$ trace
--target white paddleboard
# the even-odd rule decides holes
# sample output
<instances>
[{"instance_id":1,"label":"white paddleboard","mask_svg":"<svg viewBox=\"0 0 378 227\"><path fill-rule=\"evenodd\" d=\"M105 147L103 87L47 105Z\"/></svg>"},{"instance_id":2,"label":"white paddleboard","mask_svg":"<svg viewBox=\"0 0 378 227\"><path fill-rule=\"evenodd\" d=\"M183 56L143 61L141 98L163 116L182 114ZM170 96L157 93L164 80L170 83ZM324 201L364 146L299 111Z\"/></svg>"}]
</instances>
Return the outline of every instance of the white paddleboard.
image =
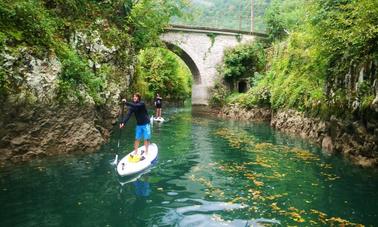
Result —
<instances>
[{"instance_id":1,"label":"white paddleboard","mask_svg":"<svg viewBox=\"0 0 378 227\"><path fill-rule=\"evenodd\" d=\"M164 122L165 121L164 118L160 117L153 118L154 121L160 122Z\"/></svg>"},{"instance_id":2,"label":"white paddleboard","mask_svg":"<svg viewBox=\"0 0 378 227\"><path fill-rule=\"evenodd\" d=\"M123 158L121 159L117 165L117 171L120 176L126 176L135 174L140 172L146 169L152 165L157 159L158 152L158 148L156 144L153 143L149 145L148 149L148 153L146 156L145 152L141 153L146 149L144 145L138 148L137 153L137 154L141 154L144 158L144 159L137 162L131 162L129 158L133 151L131 152Z\"/></svg>"}]
</instances>

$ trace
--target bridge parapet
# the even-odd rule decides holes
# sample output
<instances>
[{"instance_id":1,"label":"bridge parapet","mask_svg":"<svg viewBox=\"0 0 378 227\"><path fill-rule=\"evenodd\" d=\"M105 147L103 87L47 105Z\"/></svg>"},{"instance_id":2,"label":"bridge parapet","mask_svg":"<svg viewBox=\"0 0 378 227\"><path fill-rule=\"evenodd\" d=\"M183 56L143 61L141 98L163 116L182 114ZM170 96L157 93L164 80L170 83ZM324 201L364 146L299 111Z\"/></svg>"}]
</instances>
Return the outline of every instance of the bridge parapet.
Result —
<instances>
[{"instance_id":1,"label":"bridge parapet","mask_svg":"<svg viewBox=\"0 0 378 227\"><path fill-rule=\"evenodd\" d=\"M211 34L228 35L248 35L257 37L266 38L268 37L268 35L264 33L254 32L243 31L239 30L227 29L222 29L206 27L196 26L179 25L175 24L171 24L169 27L165 28L165 31L194 32L206 34L211 33Z\"/></svg>"}]
</instances>

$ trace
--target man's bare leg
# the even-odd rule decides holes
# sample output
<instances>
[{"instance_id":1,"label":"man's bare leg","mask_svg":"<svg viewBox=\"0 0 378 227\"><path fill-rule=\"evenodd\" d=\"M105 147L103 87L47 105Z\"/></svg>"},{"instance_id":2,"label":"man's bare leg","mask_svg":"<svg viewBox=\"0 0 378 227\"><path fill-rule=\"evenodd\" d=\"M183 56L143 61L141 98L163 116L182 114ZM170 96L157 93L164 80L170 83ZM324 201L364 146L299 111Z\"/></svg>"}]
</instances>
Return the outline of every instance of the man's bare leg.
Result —
<instances>
[{"instance_id":1,"label":"man's bare leg","mask_svg":"<svg viewBox=\"0 0 378 227\"><path fill-rule=\"evenodd\" d=\"M159 108L158 111L158 117L161 117L161 108Z\"/></svg>"},{"instance_id":2,"label":"man's bare leg","mask_svg":"<svg viewBox=\"0 0 378 227\"><path fill-rule=\"evenodd\" d=\"M144 140L145 150L146 157L148 154L149 140Z\"/></svg>"},{"instance_id":3,"label":"man's bare leg","mask_svg":"<svg viewBox=\"0 0 378 227\"><path fill-rule=\"evenodd\" d=\"M135 140L134 147L134 151L133 155L137 155L137 151L139 146L140 141L139 140Z\"/></svg>"}]
</instances>

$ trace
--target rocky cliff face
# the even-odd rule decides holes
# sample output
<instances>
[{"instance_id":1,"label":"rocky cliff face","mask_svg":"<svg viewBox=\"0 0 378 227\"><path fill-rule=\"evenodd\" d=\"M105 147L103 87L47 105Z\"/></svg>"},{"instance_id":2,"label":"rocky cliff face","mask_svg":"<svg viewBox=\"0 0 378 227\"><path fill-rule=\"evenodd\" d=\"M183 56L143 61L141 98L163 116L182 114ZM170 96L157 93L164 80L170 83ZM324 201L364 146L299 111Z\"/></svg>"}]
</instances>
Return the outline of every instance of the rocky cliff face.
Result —
<instances>
[{"instance_id":1,"label":"rocky cliff face","mask_svg":"<svg viewBox=\"0 0 378 227\"><path fill-rule=\"evenodd\" d=\"M2 120L0 134L1 139L0 148L0 161L24 161L36 157L40 157L62 153L77 152L81 151L92 152L99 148L109 137L109 130L112 125L111 119L114 119L116 115L108 109L104 109L100 111L88 106L50 106L43 105L39 106L32 106L26 107L22 106L9 108L2 108Z\"/></svg>"},{"instance_id":2,"label":"rocky cliff face","mask_svg":"<svg viewBox=\"0 0 378 227\"><path fill-rule=\"evenodd\" d=\"M344 121L333 117L328 121L324 121L317 118L313 118L307 117L302 113L292 110L280 110L272 115L271 126L278 129L289 133L293 133L305 138L309 138L317 142L326 151L334 153L340 153L344 155L357 165L366 166L378 166L378 131L376 130L370 131L363 122L357 121ZM378 124L373 127L377 128Z\"/></svg>"},{"instance_id":3,"label":"rocky cliff face","mask_svg":"<svg viewBox=\"0 0 378 227\"><path fill-rule=\"evenodd\" d=\"M249 109L241 108L240 106L236 105L231 105L221 109L218 114L219 118L220 117L235 119L240 120L261 121L270 121L271 117L271 110L268 108L257 108Z\"/></svg>"},{"instance_id":4,"label":"rocky cliff face","mask_svg":"<svg viewBox=\"0 0 378 227\"><path fill-rule=\"evenodd\" d=\"M85 93L85 88L76 90L84 99L79 102L75 97L66 97L65 102L61 102L58 96L59 82L59 77L62 72L62 62L53 52L36 54L33 48L21 47L6 48L0 52L0 67L8 79L9 86L12 90L5 97L1 97L0 116L0 165L10 161L18 161L43 156L81 151L92 152L98 149L109 137L110 131L118 114L120 94L127 89L131 77L133 73L133 62L119 70L114 54L118 51L117 47L104 45L96 32L92 32L90 35L78 32L71 37L70 45L88 60L88 65L95 73L105 68L107 69L106 82L103 90L100 95L105 101L101 104L95 103L92 97Z\"/></svg>"}]
</instances>

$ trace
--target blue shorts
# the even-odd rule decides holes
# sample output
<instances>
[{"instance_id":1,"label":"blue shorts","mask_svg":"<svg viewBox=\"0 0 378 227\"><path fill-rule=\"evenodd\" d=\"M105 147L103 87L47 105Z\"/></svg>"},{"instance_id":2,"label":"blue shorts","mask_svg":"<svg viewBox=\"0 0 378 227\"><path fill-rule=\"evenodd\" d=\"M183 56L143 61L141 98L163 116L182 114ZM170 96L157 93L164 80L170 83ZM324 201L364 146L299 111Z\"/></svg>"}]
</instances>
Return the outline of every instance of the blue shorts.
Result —
<instances>
[{"instance_id":1,"label":"blue shorts","mask_svg":"<svg viewBox=\"0 0 378 227\"><path fill-rule=\"evenodd\" d=\"M137 140L141 140L143 135L144 140L150 140L151 138L151 133L150 124L147 124L143 125L138 125L136 126L135 139Z\"/></svg>"}]
</instances>

